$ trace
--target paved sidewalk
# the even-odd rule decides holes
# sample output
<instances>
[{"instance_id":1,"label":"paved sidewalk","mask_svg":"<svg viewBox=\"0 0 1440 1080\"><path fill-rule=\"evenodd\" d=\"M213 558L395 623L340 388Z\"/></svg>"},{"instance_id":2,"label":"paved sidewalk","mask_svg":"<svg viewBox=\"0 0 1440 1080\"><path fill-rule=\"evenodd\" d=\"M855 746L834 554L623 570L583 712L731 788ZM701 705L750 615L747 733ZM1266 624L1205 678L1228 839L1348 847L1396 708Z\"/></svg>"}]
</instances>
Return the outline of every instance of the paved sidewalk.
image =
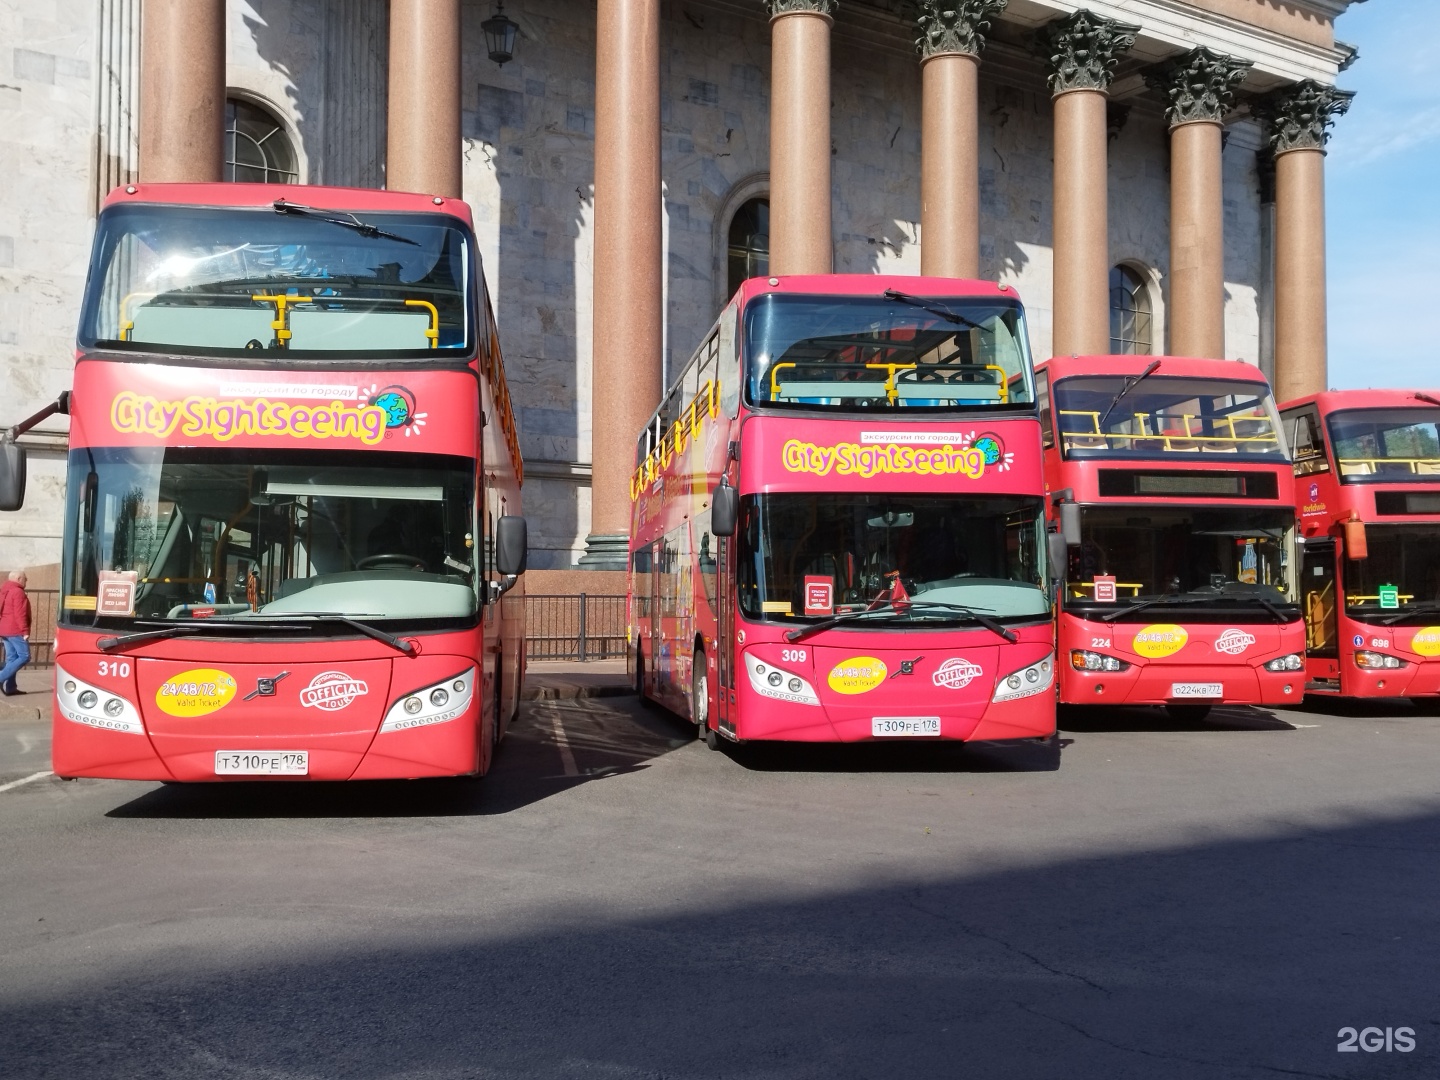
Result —
<instances>
[{"instance_id":1,"label":"paved sidewalk","mask_svg":"<svg viewBox=\"0 0 1440 1080\"><path fill-rule=\"evenodd\" d=\"M17 674L17 686L23 693L18 696L0 696L0 722L13 721L33 721L39 719L49 719L52 699L54 667L38 668L32 665L28 665Z\"/></svg>"},{"instance_id":2,"label":"paved sidewalk","mask_svg":"<svg viewBox=\"0 0 1440 1080\"><path fill-rule=\"evenodd\" d=\"M616 696L631 693L632 689L624 658L581 663L573 661L531 661L528 665L522 697L529 700L558 700Z\"/></svg>"}]
</instances>

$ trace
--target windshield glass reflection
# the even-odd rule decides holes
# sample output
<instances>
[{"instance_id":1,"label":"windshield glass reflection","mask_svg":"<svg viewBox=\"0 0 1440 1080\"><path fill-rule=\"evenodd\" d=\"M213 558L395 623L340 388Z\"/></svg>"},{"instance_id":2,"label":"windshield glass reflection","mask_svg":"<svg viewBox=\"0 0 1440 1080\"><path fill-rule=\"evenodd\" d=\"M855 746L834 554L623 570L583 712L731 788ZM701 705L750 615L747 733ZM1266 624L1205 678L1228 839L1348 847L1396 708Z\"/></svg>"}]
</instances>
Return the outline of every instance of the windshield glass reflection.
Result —
<instances>
[{"instance_id":1,"label":"windshield glass reflection","mask_svg":"<svg viewBox=\"0 0 1440 1080\"><path fill-rule=\"evenodd\" d=\"M737 575L741 608L750 618L795 622L865 609L905 598L938 604L963 605L999 618L1048 616L1049 604L1043 589L1043 520L1038 499L1001 497L975 499L946 496L804 493L750 496L743 500ZM916 608L907 612L899 602L893 620L954 620L954 616L935 609Z\"/></svg>"},{"instance_id":2,"label":"windshield glass reflection","mask_svg":"<svg viewBox=\"0 0 1440 1080\"><path fill-rule=\"evenodd\" d=\"M67 623L120 627L136 620L189 620L324 612L364 619L470 619L476 613L478 596L472 559L474 466L460 458L373 453L357 465L355 454L311 452L302 457L281 452L141 448L71 453L68 512L76 524L64 560L62 616Z\"/></svg>"}]
</instances>

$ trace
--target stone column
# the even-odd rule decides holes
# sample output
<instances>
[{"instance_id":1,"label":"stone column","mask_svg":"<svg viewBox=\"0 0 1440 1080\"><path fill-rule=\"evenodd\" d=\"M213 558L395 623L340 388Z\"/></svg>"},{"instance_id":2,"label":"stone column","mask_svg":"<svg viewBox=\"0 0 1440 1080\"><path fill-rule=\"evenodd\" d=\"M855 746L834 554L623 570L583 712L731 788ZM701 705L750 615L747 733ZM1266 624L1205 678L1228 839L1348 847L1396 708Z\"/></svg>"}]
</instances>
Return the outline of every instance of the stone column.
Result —
<instances>
[{"instance_id":1,"label":"stone column","mask_svg":"<svg viewBox=\"0 0 1440 1080\"><path fill-rule=\"evenodd\" d=\"M1258 366L1273 387L1276 373L1274 348L1275 340L1275 159L1272 151L1268 147L1256 152L1256 166L1260 207L1260 251L1261 277L1258 300L1259 338Z\"/></svg>"},{"instance_id":2,"label":"stone column","mask_svg":"<svg viewBox=\"0 0 1440 1080\"><path fill-rule=\"evenodd\" d=\"M1354 94L1307 80L1268 96L1254 105L1255 114L1269 121L1271 146L1275 155L1276 226L1275 231L1275 388L1277 400L1282 402L1327 388L1327 323L1325 274L1324 151L1333 117L1347 111Z\"/></svg>"},{"instance_id":3,"label":"stone column","mask_svg":"<svg viewBox=\"0 0 1440 1080\"><path fill-rule=\"evenodd\" d=\"M213 182L223 179L225 96L225 0L144 0L141 15L139 170L143 182Z\"/></svg>"},{"instance_id":4,"label":"stone column","mask_svg":"<svg viewBox=\"0 0 1440 1080\"><path fill-rule=\"evenodd\" d=\"M1132 47L1139 27L1120 24L1082 9L1040 28L1036 42L1050 64L1048 81L1054 96L1053 355L1105 354L1109 352L1107 118L1107 93L1120 54Z\"/></svg>"},{"instance_id":5,"label":"stone column","mask_svg":"<svg viewBox=\"0 0 1440 1080\"><path fill-rule=\"evenodd\" d=\"M771 17L772 45L770 168L770 272L774 274L826 274L832 271L830 85L830 33L835 0L763 0Z\"/></svg>"},{"instance_id":6,"label":"stone column","mask_svg":"<svg viewBox=\"0 0 1440 1080\"><path fill-rule=\"evenodd\" d=\"M461 0L390 0L389 61L386 167L386 189L461 198Z\"/></svg>"},{"instance_id":7,"label":"stone column","mask_svg":"<svg viewBox=\"0 0 1440 1080\"><path fill-rule=\"evenodd\" d=\"M1243 80L1252 65L1199 47L1148 72L1147 83L1167 99L1166 116L1170 123L1171 175L1169 298L1168 302L1169 352L1174 355L1216 358L1225 357L1222 123L1233 102L1235 89Z\"/></svg>"},{"instance_id":8,"label":"stone column","mask_svg":"<svg viewBox=\"0 0 1440 1080\"><path fill-rule=\"evenodd\" d=\"M592 471L591 531L579 566L599 570L626 570L631 512L629 481L634 468L636 438L660 399L663 342L660 144L660 0L598 0L597 27L593 292Z\"/></svg>"},{"instance_id":9,"label":"stone column","mask_svg":"<svg viewBox=\"0 0 1440 1080\"><path fill-rule=\"evenodd\" d=\"M978 112L978 63L991 18L1003 10L1008 0L921 0L917 24L922 34L916 42L922 61L921 260L922 275L973 278L979 277Z\"/></svg>"}]
</instances>

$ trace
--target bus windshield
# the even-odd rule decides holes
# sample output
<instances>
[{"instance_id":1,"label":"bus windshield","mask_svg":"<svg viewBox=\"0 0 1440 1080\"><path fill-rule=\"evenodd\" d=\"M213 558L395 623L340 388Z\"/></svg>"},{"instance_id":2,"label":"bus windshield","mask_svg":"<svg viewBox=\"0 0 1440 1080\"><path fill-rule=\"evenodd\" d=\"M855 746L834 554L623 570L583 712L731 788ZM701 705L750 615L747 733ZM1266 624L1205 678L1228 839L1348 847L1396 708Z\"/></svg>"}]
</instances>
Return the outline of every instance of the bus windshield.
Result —
<instances>
[{"instance_id":1,"label":"bus windshield","mask_svg":"<svg viewBox=\"0 0 1440 1080\"><path fill-rule=\"evenodd\" d=\"M67 486L70 520L63 571L62 619L70 624L121 627L133 621L214 619L307 613L335 614L363 620L462 620L474 618L479 596L473 561L474 466L461 458L407 454L307 453L157 447L71 451Z\"/></svg>"},{"instance_id":2,"label":"bus windshield","mask_svg":"<svg viewBox=\"0 0 1440 1080\"><path fill-rule=\"evenodd\" d=\"M1341 479L1346 483L1385 482L1433 482L1440 479L1440 408L1386 408L1335 412L1328 417L1329 432Z\"/></svg>"},{"instance_id":3,"label":"bus windshield","mask_svg":"<svg viewBox=\"0 0 1440 1080\"><path fill-rule=\"evenodd\" d=\"M1094 601L1107 610L1144 602L1146 607L1210 598L1219 603L1293 603L1295 582L1289 563L1294 527L1294 510L1287 508L1192 508L1088 506L1082 510L1082 544L1071 548L1066 590L1068 602Z\"/></svg>"},{"instance_id":4,"label":"bus windshield","mask_svg":"<svg viewBox=\"0 0 1440 1080\"><path fill-rule=\"evenodd\" d=\"M263 353L321 357L341 351L348 357L434 357L433 349L469 350L473 336L467 292L472 275L470 242L464 229L448 216L368 212L363 215L301 207L293 211L137 204L109 209L100 217L79 330L81 348L235 356Z\"/></svg>"},{"instance_id":5,"label":"bus windshield","mask_svg":"<svg viewBox=\"0 0 1440 1080\"><path fill-rule=\"evenodd\" d=\"M896 595L892 583L897 572L905 595L918 602L911 611L898 604L890 621L958 621L937 605L961 605L997 619L1047 617L1051 606L1044 591L1043 516L1039 499L1018 497L973 498L879 493L843 494L791 493L749 496L743 500L737 568L740 607L750 618L800 623L814 618L865 609L878 600ZM815 604L812 590L818 584L831 603Z\"/></svg>"},{"instance_id":6,"label":"bus windshield","mask_svg":"<svg viewBox=\"0 0 1440 1080\"><path fill-rule=\"evenodd\" d=\"M747 307L745 326L748 401L751 405L843 410L936 409L1019 406L1033 407L1032 374L1022 307L1017 302L970 298L856 296L775 294L760 297Z\"/></svg>"},{"instance_id":7,"label":"bus windshield","mask_svg":"<svg viewBox=\"0 0 1440 1080\"><path fill-rule=\"evenodd\" d=\"M1368 558L1347 561L1344 578L1346 611L1353 616L1405 617L1409 612L1433 622L1440 609L1440 525L1372 525L1366 528Z\"/></svg>"},{"instance_id":8,"label":"bus windshield","mask_svg":"<svg viewBox=\"0 0 1440 1080\"><path fill-rule=\"evenodd\" d=\"M1264 382L1172 376L1157 374L1137 381L1120 397L1130 378L1118 375L1069 377L1056 382L1053 391L1056 428L1065 458L1173 459L1178 455L1222 454L1233 458L1288 460L1272 395Z\"/></svg>"}]
</instances>

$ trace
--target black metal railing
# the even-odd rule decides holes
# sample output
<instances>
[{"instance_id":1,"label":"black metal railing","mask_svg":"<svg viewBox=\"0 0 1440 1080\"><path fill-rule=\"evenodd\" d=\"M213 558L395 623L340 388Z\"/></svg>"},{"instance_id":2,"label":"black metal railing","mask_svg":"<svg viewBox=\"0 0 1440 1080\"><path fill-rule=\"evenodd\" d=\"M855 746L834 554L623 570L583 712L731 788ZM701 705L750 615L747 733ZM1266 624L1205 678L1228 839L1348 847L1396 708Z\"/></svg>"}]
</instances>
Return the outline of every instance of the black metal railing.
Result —
<instances>
[{"instance_id":1,"label":"black metal railing","mask_svg":"<svg viewBox=\"0 0 1440 1080\"><path fill-rule=\"evenodd\" d=\"M536 660L596 660L625 657L626 644L626 596L581 594L566 595L526 595L527 656ZM58 612L59 590L28 589L32 607L31 665L48 668L54 661L54 631Z\"/></svg>"},{"instance_id":2,"label":"black metal railing","mask_svg":"<svg viewBox=\"0 0 1440 1080\"><path fill-rule=\"evenodd\" d=\"M582 593L569 595L526 595L527 657L532 660L596 660L624 657L626 647L626 597L622 595L596 595Z\"/></svg>"}]
</instances>

